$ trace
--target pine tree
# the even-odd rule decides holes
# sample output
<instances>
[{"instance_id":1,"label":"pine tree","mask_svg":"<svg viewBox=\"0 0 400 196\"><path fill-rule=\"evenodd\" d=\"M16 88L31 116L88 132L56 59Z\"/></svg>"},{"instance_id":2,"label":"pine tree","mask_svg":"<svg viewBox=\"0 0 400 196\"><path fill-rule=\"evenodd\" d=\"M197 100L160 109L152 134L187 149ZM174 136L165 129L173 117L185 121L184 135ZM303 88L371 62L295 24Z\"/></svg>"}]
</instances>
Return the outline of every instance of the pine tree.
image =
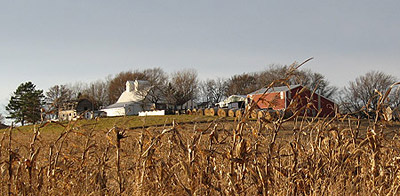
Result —
<instances>
[{"instance_id":1,"label":"pine tree","mask_svg":"<svg viewBox=\"0 0 400 196\"><path fill-rule=\"evenodd\" d=\"M8 118L14 119L16 123L20 122L23 126L26 122L31 123L35 123L41 120L41 110L44 100L43 90L35 90L36 86L31 82L27 82L21 84L12 95L8 105L7 104L6 109L10 115Z\"/></svg>"}]
</instances>

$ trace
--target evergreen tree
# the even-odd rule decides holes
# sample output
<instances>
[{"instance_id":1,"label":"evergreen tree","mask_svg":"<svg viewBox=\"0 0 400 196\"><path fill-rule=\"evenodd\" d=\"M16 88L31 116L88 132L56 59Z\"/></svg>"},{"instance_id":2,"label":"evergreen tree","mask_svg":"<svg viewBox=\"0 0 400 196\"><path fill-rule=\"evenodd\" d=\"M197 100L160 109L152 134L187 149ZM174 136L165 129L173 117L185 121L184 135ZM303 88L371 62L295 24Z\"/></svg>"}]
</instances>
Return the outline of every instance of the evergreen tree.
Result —
<instances>
[{"instance_id":1,"label":"evergreen tree","mask_svg":"<svg viewBox=\"0 0 400 196\"><path fill-rule=\"evenodd\" d=\"M6 109L10 115L8 118L14 119L16 123L20 122L23 126L26 122L30 123L34 123L38 122L41 118L41 108L43 104L44 96L42 90L35 90L36 86L31 82L25 82L27 83L22 83L12 95L8 105L7 104Z\"/></svg>"}]
</instances>

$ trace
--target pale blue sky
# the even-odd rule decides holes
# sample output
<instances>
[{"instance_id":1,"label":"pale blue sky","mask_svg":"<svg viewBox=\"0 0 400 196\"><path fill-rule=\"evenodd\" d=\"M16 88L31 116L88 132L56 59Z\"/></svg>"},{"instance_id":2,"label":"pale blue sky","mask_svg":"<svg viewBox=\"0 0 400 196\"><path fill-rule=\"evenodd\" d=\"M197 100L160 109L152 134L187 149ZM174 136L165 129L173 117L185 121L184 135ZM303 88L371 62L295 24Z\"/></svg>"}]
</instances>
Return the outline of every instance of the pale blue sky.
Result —
<instances>
[{"instance_id":1,"label":"pale blue sky","mask_svg":"<svg viewBox=\"0 0 400 196\"><path fill-rule=\"evenodd\" d=\"M133 1L86 0L76 1L68 0L30 1L0 0L0 110L4 110L10 95L21 82L32 81L39 88L45 90L56 84L74 83L78 81L89 82L123 71L159 67L168 72L176 71L184 68L197 68L200 78L228 77L234 74L261 70L271 64L288 64L315 56L305 67L324 74L331 83L341 87L354 78L370 70L381 70L400 78L400 0L336 0L332 1L320 0L287 1L279 0L274 1L212 0L191 1L187 0Z\"/></svg>"}]
</instances>

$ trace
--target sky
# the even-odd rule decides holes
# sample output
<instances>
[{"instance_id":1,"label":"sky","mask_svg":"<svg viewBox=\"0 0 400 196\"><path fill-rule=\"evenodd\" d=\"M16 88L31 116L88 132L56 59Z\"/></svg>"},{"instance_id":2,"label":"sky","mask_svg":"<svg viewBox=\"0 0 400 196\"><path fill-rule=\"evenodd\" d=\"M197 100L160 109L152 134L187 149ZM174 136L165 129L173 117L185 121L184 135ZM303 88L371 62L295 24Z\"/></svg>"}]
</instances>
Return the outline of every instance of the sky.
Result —
<instances>
[{"instance_id":1,"label":"sky","mask_svg":"<svg viewBox=\"0 0 400 196\"><path fill-rule=\"evenodd\" d=\"M200 79L223 77L227 78L235 74L260 71L272 64L288 65L296 61L301 62L310 57L315 58L303 67L323 74L331 84L340 87L371 70L379 70L400 78L400 0L337 0L333 1L321 0L253 0L249 1L237 0L158 0L148 0L144 1L124 0L113 1L105 0L34 0L0 0L0 112L4 112L11 95L22 82L31 81L46 92L49 87L59 84L72 84L76 82L91 82L124 71L159 67L170 73L184 69L197 69Z\"/></svg>"}]
</instances>

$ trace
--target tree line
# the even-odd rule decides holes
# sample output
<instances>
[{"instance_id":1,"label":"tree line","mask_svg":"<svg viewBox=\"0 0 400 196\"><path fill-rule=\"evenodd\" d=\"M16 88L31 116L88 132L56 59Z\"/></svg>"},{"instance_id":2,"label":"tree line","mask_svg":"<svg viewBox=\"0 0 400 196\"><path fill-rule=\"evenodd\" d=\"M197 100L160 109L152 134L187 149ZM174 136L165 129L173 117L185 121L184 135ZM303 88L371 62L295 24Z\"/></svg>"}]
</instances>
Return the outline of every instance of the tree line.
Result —
<instances>
[{"instance_id":1,"label":"tree line","mask_svg":"<svg viewBox=\"0 0 400 196\"><path fill-rule=\"evenodd\" d=\"M261 71L257 72L237 74L227 78L219 78L199 80L197 71L193 69L187 69L171 73L167 73L162 68L140 69L121 72L113 76L109 76L104 79L88 83L62 84L57 84L51 87L45 92L37 89L33 83L27 82L20 85L11 97L10 101L6 108L9 113L8 118L14 119L15 122L23 124L26 122L31 123L36 123L41 119L40 110L46 104L47 112L52 112L56 113L65 102L85 98L93 102L96 108L101 108L116 102L125 89L125 83L129 80L147 80L153 87L150 91L154 91L149 98L151 102L156 104L163 98L173 105L181 105L190 100L194 100L208 105L212 105L221 101L225 98L231 95L245 95L267 86L274 81L277 81L285 77L291 66L281 65L272 65ZM376 91L383 92L391 85L397 81L397 78L389 74L379 71L371 71L363 75L357 77L354 81L350 81L347 86L340 89L334 86L321 74L308 69L303 69L294 71L294 76L283 82L274 83L276 86L300 84L327 98L334 100L339 103L341 111L345 113L350 113L362 110L365 105L369 105L368 109L375 109L377 101ZM389 101L391 106L397 108L400 106L400 94L398 88L391 93Z\"/></svg>"}]
</instances>

